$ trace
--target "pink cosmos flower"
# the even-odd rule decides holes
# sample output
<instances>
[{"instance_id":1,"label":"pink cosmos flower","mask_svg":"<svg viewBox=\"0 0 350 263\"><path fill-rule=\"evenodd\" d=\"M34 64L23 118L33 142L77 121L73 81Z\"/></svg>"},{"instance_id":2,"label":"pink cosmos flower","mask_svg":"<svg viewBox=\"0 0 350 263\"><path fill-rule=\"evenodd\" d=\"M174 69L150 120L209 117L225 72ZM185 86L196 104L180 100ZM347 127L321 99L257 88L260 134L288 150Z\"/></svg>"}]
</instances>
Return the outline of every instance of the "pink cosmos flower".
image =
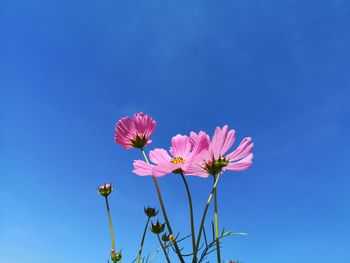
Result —
<instances>
[{"instance_id":1,"label":"pink cosmos flower","mask_svg":"<svg viewBox=\"0 0 350 263\"><path fill-rule=\"evenodd\" d=\"M210 174L215 175L223 171L229 170L236 171L242 171L247 169L251 166L253 157L252 149L254 145L251 138L247 137L243 139L237 149L226 155L225 155L232 146L235 140L235 131L233 130L228 131L228 127L226 124L223 128L217 127L210 143L208 150L204 152L200 158L193 159L190 167L186 170L190 174L195 174L199 176L206 177ZM191 132L191 141L193 145L196 143L199 137L203 132L202 131L198 134Z\"/></svg>"},{"instance_id":2,"label":"pink cosmos flower","mask_svg":"<svg viewBox=\"0 0 350 263\"><path fill-rule=\"evenodd\" d=\"M198 137L196 141L192 146L191 139L187 136L178 134L172 138L171 143L171 147L169 151L171 155L169 155L167 151L163 149L155 149L150 152L149 156L154 165L145 162L140 160L134 160L134 168L133 172L139 175L143 176L148 175L152 175L158 177L163 176L170 173L182 173L187 174L187 169L191 164L193 160L198 160L203 152L207 150L209 145L209 137L205 133L201 133Z\"/></svg>"},{"instance_id":3,"label":"pink cosmos flower","mask_svg":"<svg viewBox=\"0 0 350 263\"><path fill-rule=\"evenodd\" d=\"M125 117L121 119L116 123L115 128L115 133L114 138L116 143L120 144L124 149L138 148L142 149L145 146L151 143L150 136L154 132L156 125L156 121L148 115L142 112L138 112L132 117Z\"/></svg>"}]
</instances>

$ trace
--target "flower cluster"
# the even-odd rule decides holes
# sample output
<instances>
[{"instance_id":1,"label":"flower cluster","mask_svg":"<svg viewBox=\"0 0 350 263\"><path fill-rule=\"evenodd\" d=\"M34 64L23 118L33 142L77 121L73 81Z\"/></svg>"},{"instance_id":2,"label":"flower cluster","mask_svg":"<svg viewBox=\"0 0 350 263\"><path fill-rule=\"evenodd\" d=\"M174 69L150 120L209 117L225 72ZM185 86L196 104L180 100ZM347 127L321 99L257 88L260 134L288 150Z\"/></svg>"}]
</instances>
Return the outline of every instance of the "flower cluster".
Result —
<instances>
[{"instance_id":1,"label":"flower cluster","mask_svg":"<svg viewBox=\"0 0 350 263\"><path fill-rule=\"evenodd\" d=\"M178 134L171 139L171 145L168 153L165 149L159 148L150 151L149 156L152 164L142 160L135 160L133 164L134 168L133 172L141 176L152 176L159 177L171 173L181 173L185 175L193 175L203 177L207 177L210 175L216 175L226 170L237 171L242 171L247 169L251 166L253 157L252 149L254 145L250 136L243 139L237 149L227 154L226 154L235 142L235 130L228 130L228 126L226 125L221 128L217 127L211 140L208 134L202 131L198 133L191 132L189 136ZM139 137L139 135L131 131L123 136L122 142L130 142L120 145L132 145ZM134 116L143 116L147 119L147 123L153 123L148 127L144 127L144 130L153 131L155 127L154 122L149 116L139 113ZM116 127L124 127L131 119L127 117L122 119L117 123ZM150 142L149 137L152 133L148 131L146 140L144 146ZM122 137L119 133L119 129L116 129L116 138ZM136 148L144 148L142 147L133 147ZM137 122L135 121L134 127Z\"/></svg>"},{"instance_id":2,"label":"flower cluster","mask_svg":"<svg viewBox=\"0 0 350 263\"><path fill-rule=\"evenodd\" d=\"M192 263L202 262L212 250L217 250L217 262L222 262L220 253L221 243L220 239L233 233L225 232L219 233L219 225L217 205L217 186L221 173L228 171L244 171L252 165L254 145L250 137L244 137L236 149L230 150L235 142L236 134L235 130L229 129L227 125L217 127L211 137L205 131L191 132L187 135L178 134L171 138L168 150L161 148L156 148L150 151L148 157L144 150L151 142L151 137L156 127L156 121L148 115L141 112L131 117L125 117L116 122L114 139L116 143L127 149L137 148L141 150L144 160L133 160L133 172L140 176L152 176L165 223L160 223L158 219L156 223L151 223L150 219L158 215L158 209L151 207L145 207L144 210L147 220L136 262L142 262L142 250L148 228L156 235L164 253L166 261L170 263L169 246L173 250L181 263L185 262L184 257L178 245L183 239L178 240L175 236L169 220L159 186L156 179L172 173L181 177L186 189L190 212L191 237L192 245ZM198 231L196 236L194 220L194 215L190 188L186 180L186 176L195 176L203 178L208 178L210 174L214 179L214 183L203 212ZM99 193L106 198L106 202L112 241L112 249L111 258L113 262L121 261L121 252L116 253L114 249L114 235L107 196L113 191L111 184L105 184L98 188ZM215 235L212 242L207 241L204 230L204 224L210 203L214 198L214 223ZM205 247L200 241L204 231ZM164 232L162 237L158 236Z\"/></svg>"}]
</instances>

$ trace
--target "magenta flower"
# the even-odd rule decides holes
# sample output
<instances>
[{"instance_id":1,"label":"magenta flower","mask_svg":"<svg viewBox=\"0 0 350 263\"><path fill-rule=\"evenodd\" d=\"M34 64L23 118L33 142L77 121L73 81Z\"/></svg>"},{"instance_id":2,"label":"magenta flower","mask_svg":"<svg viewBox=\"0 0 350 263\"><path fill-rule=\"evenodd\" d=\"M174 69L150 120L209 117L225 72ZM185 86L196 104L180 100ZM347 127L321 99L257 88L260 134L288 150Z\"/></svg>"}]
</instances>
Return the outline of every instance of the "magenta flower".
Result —
<instances>
[{"instance_id":1,"label":"magenta flower","mask_svg":"<svg viewBox=\"0 0 350 263\"><path fill-rule=\"evenodd\" d=\"M209 137L205 133L201 133L198 137L196 141L192 147L191 140L188 136L178 134L172 138L171 143L172 145L169 151L171 155L169 155L167 151L163 149L155 149L151 151L149 155L151 161L156 165L149 164L143 161L139 160L134 160L134 168L133 172L137 174L142 176L147 175L152 175L158 177L163 176L170 173L182 173L187 174L187 169L191 164L193 160L198 160L203 152L207 151L209 144Z\"/></svg>"},{"instance_id":2,"label":"magenta flower","mask_svg":"<svg viewBox=\"0 0 350 263\"><path fill-rule=\"evenodd\" d=\"M156 125L156 121L148 115L142 112L138 112L132 117L125 117L121 119L116 123L115 128L115 134L114 136L115 142L119 144L126 149L137 148L143 149L144 147L152 142L150 139L151 134L154 132Z\"/></svg>"},{"instance_id":3,"label":"magenta flower","mask_svg":"<svg viewBox=\"0 0 350 263\"><path fill-rule=\"evenodd\" d=\"M236 171L242 171L247 169L251 166L253 157L252 149L254 145L251 138L247 137L243 139L237 149L226 155L227 151L231 148L235 140L235 131L233 130L228 131L228 127L226 124L223 128L217 127L210 143L208 150L203 153L200 159L193 160L190 166L186 171L190 174L194 174L199 176L206 177L210 174L215 175L223 171L229 170ZM191 131L191 141L193 145L196 143L201 133L197 134Z\"/></svg>"}]
</instances>

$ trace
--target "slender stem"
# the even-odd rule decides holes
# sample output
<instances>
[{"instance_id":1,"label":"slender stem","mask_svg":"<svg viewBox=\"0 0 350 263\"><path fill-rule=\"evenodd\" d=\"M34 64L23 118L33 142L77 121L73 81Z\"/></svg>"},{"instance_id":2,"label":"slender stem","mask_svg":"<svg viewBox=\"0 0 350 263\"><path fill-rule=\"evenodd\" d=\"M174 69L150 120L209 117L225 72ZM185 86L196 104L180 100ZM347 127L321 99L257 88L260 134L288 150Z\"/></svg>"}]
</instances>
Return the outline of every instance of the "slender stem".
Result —
<instances>
[{"instance_id":1,"label":"slender stem","mask_svg":"<svg viewBox=\"0 0 350 263\"><path fill-rule=\"evenodd\" d=\"M214 214L215 232L217 256L217 259L218 263L221 263L220 249L219 234L219 228L218 217L217 200L217 189L215 189L214 192ZM214 180L214 185L216 180L216 175L215 174L213 178Z\"/></svg>"},{"instance_id":2,"label":"slender stem","mask_svg":"<svg viewBox=\"0 0 350 263\"><path fill-rule=\"evenodd\" d=\"M163 251L165 256L168 263L170 263L170 262L167 251L166 250L160 238L159 234L157 234L158 239Z\"/></svg>"},{"instance_id":3,"label":"slender stem","mask_svg":"<svg viewBox=\"0 0 350 263\"><path fill-rule=\"evenodd\" d=\"M108 199L107 195L105 198L107 211L109 223L110 232L111 236L111 242L112 250L115 250L115 239L113 227L112 220L111 216L110 211L108 200Z\"/></svg>"},{"instance_id":4,"label":"slender stem","mask_svg":"<svg viewBox=\"0 0 350 263\"><path fill-rule=\"evenodd\" d=\"M188 197L188 199L190 210L190 215L191 227L192 245L193 253L195 249L195 235L194 224L194 220L193 209L192 200L189 187L185 177L182 172L181 175L181 176L185 185Z\"/></svg>"},{"instance_id":5,"label":"slender stem","mask_svg":"<svg viewBox=\"0 0 350 263\"><path fill-rule=\"evenodd\" d=\"M204 210L202 217L198 234L196 244L192 262L195 263L197 262L197 254L200 242L201 235L203 230L205 220L208 209L213 196L213 194L216 189L220 176L220 174L218 174L212 190L209 196L206 204Z\"/></svg>"},{"instance_id":6,"label":"slender stem","mask_svg":"<svg viewBox=\"0 0 350 263\"><path fill-rule=\"evenodd\" d=\"M142 251L145 238L146 234L150 219L150 217L148 217L145 227L142 238L139 251L138 253L137 262L138 263L140 262L141 258Z\"/></svg>"},{"instance_id":7,"label":"slender stem","mask_svg":"<svg viewBox=\"0 0 350 263\"><path fill-rule=\"evenodd\" d=\"M163 200L161 194L160 190L156 177L152 176L157 192L157 194L160 204L164 218L166 224L169 232L172 234L173 232L167 216ZM178 256L181 263L185 263L185 262L181 254L181 252L177 244L176 240L173 241L173 242L176 253ZM148 159L143 149L141 149L142 152L146 163L149 163Z\"/></svg>"},{"instance_id":8,"label":"slender stem","mask_svg":"<svg viewBox=\"0 0 350 263\"><path fill-rule=\"evenodd\" d=\"M141 151L143 155L145 162L149 164L149 161L145 152L142 148Z\"/></svg>"}]
</instances>

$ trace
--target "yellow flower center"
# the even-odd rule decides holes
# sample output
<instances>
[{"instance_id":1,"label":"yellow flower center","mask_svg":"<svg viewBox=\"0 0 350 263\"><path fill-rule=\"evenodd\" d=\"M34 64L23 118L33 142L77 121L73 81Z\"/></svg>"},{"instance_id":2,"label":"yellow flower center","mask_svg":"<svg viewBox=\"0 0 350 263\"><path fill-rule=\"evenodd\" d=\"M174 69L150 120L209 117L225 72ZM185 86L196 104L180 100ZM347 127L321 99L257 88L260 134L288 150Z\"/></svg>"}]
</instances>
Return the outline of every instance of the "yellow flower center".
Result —
<instances>
[{"instance_id":1,"label":"yellow flower center","mask_svg":"<svg viewBox=\"0 0 350 263\"><path fill-rule=\"evenodd\" d=\"M171 163L175 164L184 163L185 161L185 159L181 157L173 157L175 158L171 159Z\"/></svg>"}]
</instances>

